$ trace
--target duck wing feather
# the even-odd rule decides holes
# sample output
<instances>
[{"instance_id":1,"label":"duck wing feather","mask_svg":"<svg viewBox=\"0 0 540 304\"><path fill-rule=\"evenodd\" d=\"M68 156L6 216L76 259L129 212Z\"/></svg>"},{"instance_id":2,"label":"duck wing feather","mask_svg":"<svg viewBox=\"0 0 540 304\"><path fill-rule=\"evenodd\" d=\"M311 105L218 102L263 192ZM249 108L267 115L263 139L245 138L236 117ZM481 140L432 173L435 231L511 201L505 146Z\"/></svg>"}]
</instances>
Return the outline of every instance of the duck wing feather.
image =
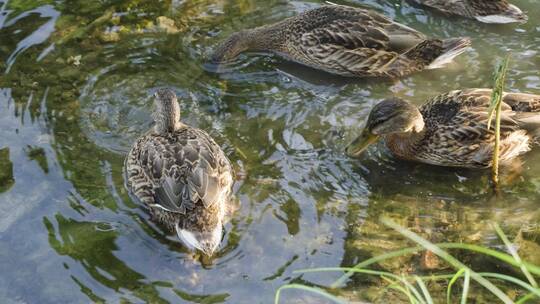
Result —
<instances>
[{"instance_id":1,"label":"duck wing feather","mask_svg":"<svg viewBox=\"0 0 540 304\"><path fill-rule=\"evenodd\" d=\"M487 129L489 115L488 111L490 102L491 90L487 89L473 89L462 91L454 91L437 96L420 108L426 124L426 134L423 145L421 145L421 151L417 151L420 158L428 158L436 163L449 164L464 162L477 167L486 167L490 165L495 134L494 129ZM526 148L516 144L515 140L519 141L526 140L527 134L519 120L519 115L514 111L512 106L503 101L501 109L501 137L500 156L501 160L509 159Z\"/></svg>"},{"instance_id":2,"label":"duck wing feather","mask_svg":"<svg viewBox=\"0 0 540 304\"><path fill-rule=\"evenodd\" d=\"M333 67L354 74L362 75L366 74L371 75L375 72L383 73L394 61L406 59L400 58L401 54L413 48L427 38L422 33L393 21L375 12L357 8L337 6L327 7L334 10L333 14L328 13L324 15L328 18L325 23L307 29L301 36L299 44L293 44L292 48L298 48L290 53L296 53L313 65Z\"/></svg>"},{"instance_id":3,"label":"duck wing feather","mask_svg":"<svg viewBox=\"0 0 540 304\"><path fill-rule=\"evenodd\" d=\"M191 128L166 139L157 140L162 144L149 144L147 158L149 165L147 174L151 176L156 185L155 191L155 206L169 211L183 214L201 204L206 208L212 206L227 189L229 185L223 185L224 174L227 182L231 173L229 162L219 147L207 134L200 130Z\"/></svg>"}]
</instances>

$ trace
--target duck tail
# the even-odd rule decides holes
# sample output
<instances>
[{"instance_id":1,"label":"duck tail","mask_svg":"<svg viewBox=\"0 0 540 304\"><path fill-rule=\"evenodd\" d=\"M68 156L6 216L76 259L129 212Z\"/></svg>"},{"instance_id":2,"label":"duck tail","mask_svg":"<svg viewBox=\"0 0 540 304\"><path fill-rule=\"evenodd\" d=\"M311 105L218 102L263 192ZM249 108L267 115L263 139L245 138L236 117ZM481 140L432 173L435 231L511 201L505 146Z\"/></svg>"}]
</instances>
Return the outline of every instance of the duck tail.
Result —
<instances>
[{"instance_id":1,"label":"duck tail","mask_svg":"<svg viewBox=\"0 0 540 304\"><path fill-rule=\"evenodd\" d=\"M432 69L439 68L452 61L457 56L464 52L471 44L470 38L451 38L446 40L435 39L425 40L406 52L404 55L410 59L417 62L427 69Z\"/></svg>"},{"instance_id":2,"label":"duck tail","mask_svg":"<svg viewBox=\"0 0 540 304\"><path fill-rule=\"evenodd\" d=\"M522 112L517 114L513 118L518 124L520 128L526 130L529 135L537 140L540 139L540 113L536 112L530 112L526 113Z\"/></svg>"},{"instance_id":3,"label":"duck tail","mask_svg":"<svg viewBox=\"0 0 540 304\"><path fill-rule=\"evenodd\" d=\"M439 54L428 64L427 69L433 69L440 68L449 63L456 57L461 54L469 48L471 44L471 40L468 38L449 38L451 39L439 40L440 44Z\"/></svg>"},{"instance_id":4,"label":"duck tail","mask_svg":"<svg viewBox=\"0 0 540 304\"><path fill-rule=\"evenodd\" d=\"M524 23L528 21L528 16L520 9L516 6L509 3L506 8L498 13L494 13L486 15L477 15L473 17L477 20L486 23L497 23L502 24L519 22L517 23Z\"/></svg>"}]
</instances>

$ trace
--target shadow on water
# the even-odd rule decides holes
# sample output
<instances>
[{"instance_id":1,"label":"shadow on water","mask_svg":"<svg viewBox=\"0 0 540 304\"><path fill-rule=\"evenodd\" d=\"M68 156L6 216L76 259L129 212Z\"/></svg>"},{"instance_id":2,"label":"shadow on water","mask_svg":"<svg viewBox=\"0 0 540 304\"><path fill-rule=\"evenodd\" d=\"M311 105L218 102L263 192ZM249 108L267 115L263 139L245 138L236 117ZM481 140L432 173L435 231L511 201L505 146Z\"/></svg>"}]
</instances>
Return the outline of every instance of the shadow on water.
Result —
<instances>
[{"instance_id":1,"label":"shadow on water","mask_svg":"<svg viewBox=\"0 0 540 304\"><path fill-rule=\"evenodd\" d=\"M350 266L365 258L409 245L375 220L383 213L433 241L469 241L492 246L494 237L486 224L493 220L504 223L507 231L515 234L538 222L540 155L536 150L524 158L524 170L517 180L504 189L503 199L492 200L485 173L441 168L398 161L390 156L381 144L373 146L361 159L350 159L342 153L346 145L360 131L373 104L392 94L420 103L428 97L454 88L490 86L493 61L508 49L515 49L515 64L508 81L512 91L540 90L538 51L540 44L533 0L521 0L519 5L530 10L529 24L494 29L468 21L444 18L396 1L369 0L362 3L437 37L472 36L474 48L445 70L427 71L396 82L337 78L266 54L245 54L229 68L216 74L204 64L218 41L235 31L276 21L320 4L300 1L174 1L168 2L112 1L0 1L0 221L0 272L11 275L0 275L0 298L10 303L150 302L155 303L234 303L271 302L276 288L284 283L304 281L322 285L333 283L335 276L299 276L294 269L324 266ZM183 122L209 131L233 162L239 176L234 188L240 207L225 226L226 233L217 256L208 259L187 251L173 235L151 221L145 209L130 198L123 184L123 159L133 140L151 126L151 95L158 87L172 87L180 97ZM356 301L360 295L348 295L348 291L373 291L381 285L375 280L353 276L343 294ZM423 271L421 257L415 256L409 259L384 263L379 266L391 271ZM464 256L479 267L492 267L493 263ZM310 296L290 292L300 302L315 302Z\"/></svg>"}]
</instances>

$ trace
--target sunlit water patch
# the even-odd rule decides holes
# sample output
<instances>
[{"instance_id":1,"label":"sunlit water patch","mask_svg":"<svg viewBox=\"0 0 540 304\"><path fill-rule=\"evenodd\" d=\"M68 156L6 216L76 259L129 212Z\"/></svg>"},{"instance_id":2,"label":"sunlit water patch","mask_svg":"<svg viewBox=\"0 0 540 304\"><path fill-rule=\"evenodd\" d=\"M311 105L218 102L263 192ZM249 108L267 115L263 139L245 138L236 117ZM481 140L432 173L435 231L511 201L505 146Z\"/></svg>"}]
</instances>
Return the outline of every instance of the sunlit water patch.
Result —
<instances>
[{"instance_id":1,"label":"sunlit water patch","mask_svg":"<svg viewBox=\"0 0 540 304\"><path fill-rule=\"evenodd\" d=\"M123 302L239 303L272 302L276 288L291 281L330 285L340 274L302 275L293 271L301 268L349 266L377 254L408 246L407 242L378 223L379 215L388 215L432 241L464 241L494 246L499 244L488 222L499 221L510 235L531 235L528 245L533 246L540 198L540 149L535 149L524 158L520 173L510 177L499 200L492 195L487 171L441 168L396 160L381 143L372 146L358 160L345 156L344 148L361 130L372 106L389 95L404 98L418 105L436 94L459 88L491 86L493 65L509 50L513 51L507 90L540 93L539 13L533 0L513 0L529 13L529 23L521 25L491 26L460 18L447 17L395 0L350 1L343 4L368 6L435 37L471 36L473 47L444 69L421 72L398 81L367 80L338 77L262 53L243 54L234 62L219 69L209 64L208 58L219 41L236 31L273 22L317 6L320 2L288 1L182 1L143 3L128 1L83 2L41 1L36 5L21 1L0 2L0 57L3 76L0 80L0 168L12 168L0 190L0 270L9 276L0 276L0 298L12 302L48 303ZM232 161L236 172L234 191L240 206L225 225L225 237L215 257L208 259L189 252L175 237L153 222L144 208L128 196L123 179L123 158L135 139L152 127L153 92L160 87L172 87L180 98L183 122L208 131ZM343 295L356 302L382 283L355 276L346 284ZM419 257L379 265L388 271L424 271ZM286 302L315 303L320 299L298 292L287 292ZM472 265L490 269L498 266L491 261L471 260Z\"/></svg>"}]
</instances>

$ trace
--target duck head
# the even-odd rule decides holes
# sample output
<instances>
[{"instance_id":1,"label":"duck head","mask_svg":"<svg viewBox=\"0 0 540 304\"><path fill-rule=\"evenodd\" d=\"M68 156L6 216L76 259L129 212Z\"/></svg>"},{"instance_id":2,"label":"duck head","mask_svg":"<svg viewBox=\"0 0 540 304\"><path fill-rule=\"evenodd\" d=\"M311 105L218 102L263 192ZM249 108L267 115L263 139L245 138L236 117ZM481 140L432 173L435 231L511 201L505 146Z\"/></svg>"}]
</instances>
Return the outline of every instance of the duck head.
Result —
<instances>
[{"instance_id":1,"label":"duck head","mask_svg":"<svg viewBox=\"0 0 540 304\"><path fill-rule=\"evenodd\" d=\"M387 99L379 103L371 110L365 127L361 134L347 147L346 152L350 157L357 157L371 144L375 142L382 136L393 134L406 134L412 132L419 132L423 130L424 126L424 120L418 108L412 104L404 100L396 98Z\"/></svg>"},{"instance_id":2,"label":"duck head","mask_svg":"<svg viewBox=\"0 0 540 304\"><path fill-rule=\"evenodd\" d=\"M211 57L211 63L222 63L230 61L237 57L241 53L250 49L251 45L247 29L233 34L220 44L214 52Z\"/></svg>"},{"instance_id":3,"label":"duck head","mask_svg":"<svg viewBox=\"0 0 540 304\"><path fill-rule=\"evenodd\" d=\"M185 245L191 249L195 249L199 250L208 256L212 256L218 247L221 241L222 237L223 229L220 221L219 224L209 230L200 231L202 230L181 228L177 223L176 227L176 231L178 236Z\"/></svg>"}]
</instances>

